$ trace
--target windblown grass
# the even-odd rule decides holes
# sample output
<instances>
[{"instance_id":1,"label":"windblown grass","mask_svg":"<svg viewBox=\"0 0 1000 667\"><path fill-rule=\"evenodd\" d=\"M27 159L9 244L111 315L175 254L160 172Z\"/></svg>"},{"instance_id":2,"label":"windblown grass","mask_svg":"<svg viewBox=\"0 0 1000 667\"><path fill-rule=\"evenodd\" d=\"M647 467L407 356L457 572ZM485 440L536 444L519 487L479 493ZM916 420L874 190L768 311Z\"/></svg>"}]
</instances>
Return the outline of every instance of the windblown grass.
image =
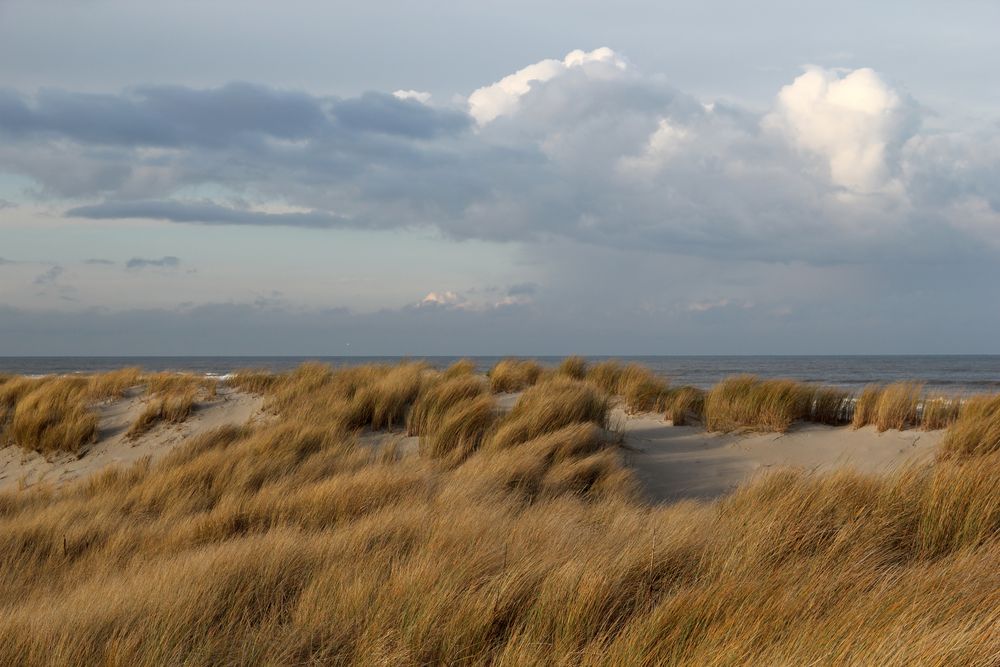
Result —
<instances>
[{"instance_id":1,"label":"windblown grass","mask_svg":"<svg viewBox=\"0 0 1000 667\"><path fill-rule=\"evenodd\" d=\"M475 374L477 367L474 361L470 359L461 359L451 364L447 369L443 370L443 377L449 379L462 376Z\"/></svg>"},{"instance_id":2,"label":"windblown grass","mask_svg":"<svg viewBox=\"0 0 1000 667\"><path fill-rule=\"evenodd\" d=\"M921 396L922 384L914 382L901 382L891 384L885 387L880 394L876 408L875 426L880 433L890 429L902 430L908 427L918 425L918 408Z\"/></svg>"},{"instance_id":3,"label":"windblown grass","mask_svg":"<svg viewBox=\"0 0 1000 667\"><path fill-rule=\"evenodd\" d=\"M491 389L494 393L505 392L514 392L521 391L535 384L541 376L543 369L537 362L528 360L504 359L497 363L489 372L489 377Z\"/></svg>"},{"instance_id":4,"label":"windblown grass","mask_svg":"<svg viewBox=\"0 0 1000 667\"><path fill-rule=\"evenodd\" d=\"M454 427L437 458L398 457L388 450L372 451L339 428L352 399L394 373L384 368L348 372L314 367L289 374L272 392L291 410L255 427L225 428L192 439L157 463L113 470L60 491L31 491L0 495L0 653L9 664L399 664L668 664L691 665L778 664L992 665L1000 645L1000 455L995 444L1000 400L964 411L953 431L975 461L947 460L880 478L844 471L821 475L784 470L759 478L717 503L686 502L654 508L638 499L634 480L605 440L606 394L591 384L556 379L528 389L510 415L498 418L487 393L453 403L437 432ZM495 447L474 440L509 430ZM449 417L477 403L469 415Z\"/></svg>"},{"instance_id":5,"label":"windblown grass","mask_svg":"<svg viewBox=\"0 0 1000 667\"><path fill-rule=\"evenodd\" d=\"M236 371L225 381L227 385L238 390L260 395L267 394L276 388L283 379L281 375L262 369L247 368Z\"/></svg>"},{"instance_id":6,"label":"windblown grass","mask_svg":"<svg viewBox=\"0 0 1000 667\"><path fill-rule=\"evenodd\" d=\"M920 424L921 429L927 431L946 429L956 422L962 409L962 399L952 396L938 396L933 398L924 398L922 405Z\"/></svg>"},{"instance_id":7,"label":"windblown grass","mask_svg":"<svg viewBox=\"0 0 1000 667\"><path fill-rule=\"evenodd\" d=\"M426 456L437 459L444 459L451 464L459 463L478 450L491 432L498 419L498 414L493 397L487 394L479 394L471 397L464 397L457 401L442 405L443 410L429 425L421 439L421 452Z\"/></svg>"},{"instance_id":8,"label":"windblown grass","mask_svg":"<svg viewBox=\"0 0 1000 667\"><path fill-rule=\"evenodd\" d=\"M882 392L882 387L875 384L868 384L862 391L856 400L852 420L852 427L856 429L875 423L877 417L879 400Z\"/></svg>"},{"instance_id":9,"label":"windblown grass","mask_svg":"<svg viewBox=\"0 0 1000 667\"><path fill-rule=\"evenodd\" d=\"M643 412L664 411L669 392L669 383L645 368L637 364L629 364L622 371L619 377L616 393L622 395L626 412L632 414Z\"/></svg>"},{"instance_id":10,"label":"windblown grass","mask_svg":"<svg viewBox=\"0 0 1000 667\"><path fill-rule=\"evenodd\" d=\"M848 391L835 388L819 386L814 388L814 392L811 397L811 403L809 412L806 418L810 421L831 425L842 425L850 422L850 411L851 397Z\"/></svg>"},{"instance_id":11,"label":"windblown grass","mask_svg":"<svg viewBox=\"0 0 1000 667\"><path fill-rule=\"evenodd\" d=\"M848 423L850 398L848 392L835 388L811 385L791 380L778 379L764 380L748 375L729 377L718 384L706 395L704 408L706 429L714 431L730 431L742 428L765 431L784 432L796 421L811 421L833 425Z\"/></svg>"},{"instance_id":12,"label":"windblown grass","mask_svg":"<svg viewBox=\"0 0 1000 667\"><path fill-rule=\"evenodd\" d=\"M98 431L98 417L87 408L87 379L66 377L32 381L10 388L10 393L4 396L5 402L9 402L12 396L17 396L9 426L6 431L8 441L23 448L43 453L62 452L78 453L82 447L96 440Z\"/></svg>"},{"instance_id":13,"label":"windblown grass","mask_svg":"<svg viewBox=\"0 0 1000 667\"><path fill-rule=\"evenodd\" d=\"M96 400L118 399L124 397L128 390L141 384L142 376L142 370L138 367L130 367L95 375L90 378L87 393L91 399Z\"/></svg>"},{"instance_id":14,"label":"windblown grass","mask_svg":"<svg viewBox=\"0 0 1000 667\"><path fill-rule=\"evenodd\" d=\"M602 427L607 427L610 402L608 396L588 383L558 378L534 386L526 390L489 440L487 446L494 450L506 449L574 423L592 423Z\"/></svg>"},{"instance_id":15,"label":"windblown grass","mask_svg":"<svg viewBox=\"0 0 1000 667\"><path fill-rule=\"evenodd\" d=\"M587 374L587 362L582 356L570 356L563 359L557 369L557 373L575 380L584 380Z\"/></svg>"},{"instance_id":16,"label":"windblown grass","mask_svg":"<svg viewBox=\"0 0 1000 667\"><path fill-rule=\"evenodd\" d=\"M706 392L698 388L689 386L683 386L670 390L665 401L665 418L671 421L674 426L688 425L693 420L699 422L704 421L704 409Z\"/></svg>"},{"instance_id":17,"label":"windblown grass","mask_svg":"<svg viewBox=\"0 0 1000 667\"><path fill-rule=\"evenodd\" d=\"M620 393L620 382L624 371L624 367L621 362L614 360L608 360L591 365L586 374L586 380L593 384L606 393L610 395L615 395Z\"/></svg>"},{"instance_id":18,"label":"windblown grass","mask_svg":"<svg viewBox=\"0 0 1000 667\"><path fill-rule=\"evenodd\" d=\"M438 430L442 417L456 404L476 397L486 392L488 388L482 379L473 375L460 375L448 377L446 373L446 379L439 383L427 383L420 393L408 416L407 423L407 434L411 436L433 433Z\"/></svg>"},{"instance_id":19,"label":"windblown grass","mask_svg":"<svg viewBox=\"0 0 1000 667\"><path fill-rule=\"evenodd\" d=\"M176 424L186 421L193 411L196 403L196 390L190 389L151 399L142 412L126 433L126 437L135 438L147 432L161 422Z\"/></svg>"},{"instance_id":20,"label":"windblown grass","mask_svg":"<svg viewBox=\"0 0 1000 667\"><path fill-rule=\"evenodd\" d=\"M980 456L1000 451L1000 395L972 397L963 405L958 417L947 433L941 445L941 453L943 457L959 457Z\"/></svg>"},{"instance_id":21,"label":"windblown grass","mask_svg":"<svg viewBox=\"0 0 1000 667\"><path fill-rule=\"evenodd\" d=\"M803 384L790 380L762 380L754 376L742 375L728 378L715 385L705 398L705 425L708 430L725 432L743 428L781 432L786 431L793 422L808 417L813 390Z\"/></svg>"}]
</instances>

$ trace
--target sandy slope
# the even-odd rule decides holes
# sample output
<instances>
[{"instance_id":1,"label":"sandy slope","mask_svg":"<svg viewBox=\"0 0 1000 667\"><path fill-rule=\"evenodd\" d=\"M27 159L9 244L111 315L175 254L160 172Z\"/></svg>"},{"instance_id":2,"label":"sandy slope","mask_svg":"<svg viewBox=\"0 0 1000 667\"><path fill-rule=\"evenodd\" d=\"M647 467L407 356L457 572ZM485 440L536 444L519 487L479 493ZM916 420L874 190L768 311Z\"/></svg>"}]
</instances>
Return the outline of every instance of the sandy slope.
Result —
<instances>
[{"instance_id":1,"label":"sandy slope","mask_svg":"<svg viewBox=\"0 0 1000 667\"><path fill-rule=\"evenodd\" d=\"M720 496L761 471L784 466L820 471L846 465L863 472L886 472L909 463L930 459L945 431L926 432L914 430L877 433L872 426L855 431L848 427L832 427L815 424L797 424L786 434L709 434L696 426L673 426L655 414L627 418L617 410L616 417L623 422L625 433L624 459L635 471L650 499L659 502L687 498L709 499Z\"/></svg>"},{"instance_id":2,"label":"sandy slope","mask_svg":"<svg viewBox=\"0 0 1000 667\"><path fill-rule=\"evenodd\" d=\"M216 399L198 404L196 410L186 422L178 425L159 425L133 442L123 436L141 412L147 399L134 391L129 397L100 406L100 434L97 442L82 452L81 456L61 455L49 458L14 447L0 448L0 491L31 487L40 484L59 486L75 479L85 477L109 465L116 464L128 464L147 456L155 461L187 437L224 425L245 423L259 413L262 399L252 395L221 389Z\"/></svg>"}]
</instances>

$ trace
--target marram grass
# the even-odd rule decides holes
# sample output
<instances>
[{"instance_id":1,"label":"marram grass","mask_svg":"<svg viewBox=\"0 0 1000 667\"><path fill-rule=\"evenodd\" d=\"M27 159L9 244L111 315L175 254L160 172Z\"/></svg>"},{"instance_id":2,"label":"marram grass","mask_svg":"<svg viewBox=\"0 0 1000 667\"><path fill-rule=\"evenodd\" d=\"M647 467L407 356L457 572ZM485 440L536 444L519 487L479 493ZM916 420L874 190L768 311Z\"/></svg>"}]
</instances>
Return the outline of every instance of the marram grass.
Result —
<instances>
[{"instance_id":1,"label":"marram grass","mask_svg":"<svg viewBox=\"0 0 1000 667\"><path fill-rule=\"evenodd\" d=\"M443 418L424 422L439 439L431 456L402 456L394 446L373 449L354 440L353 424L427 399L437 375L412 368L366 367L356 371L311 365L262 384L274 417L251 426L222 428L190 439L157 463L114 469L61 489L0 494L0 651L5 663L22 665L79 664L470 664L699 665L776 664L993 665L1000 651L1000 463L997 399L984 399L963 410L943 446L955 456L881 477L841 470L823 475L785 469L758 478L717 502L648 506L604 430L609 398L595 383L555 377L528 390L508 415L496 410L493 397L482 391L447 400ZM777 424L806 408L795 386L750 384L759 400L729 407ZM696 413L697 391L675 392L670 396Z\"/></svg>"}]
</instances>

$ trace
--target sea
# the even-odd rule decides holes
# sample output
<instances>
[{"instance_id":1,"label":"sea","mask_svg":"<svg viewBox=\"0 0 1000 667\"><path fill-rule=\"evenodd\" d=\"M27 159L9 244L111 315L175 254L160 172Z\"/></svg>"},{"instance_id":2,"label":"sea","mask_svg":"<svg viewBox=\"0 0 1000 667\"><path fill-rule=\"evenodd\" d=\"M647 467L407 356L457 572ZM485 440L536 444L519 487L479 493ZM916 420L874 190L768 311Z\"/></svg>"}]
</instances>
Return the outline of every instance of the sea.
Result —
<instances>
[{"instance_id":1,"label":"sea","mask_svg":"<svg viewBox=\"0 0 1000 667\"><path fill-rule=\"evenodd\" d=\"M586 357L591 362L613 359L642 364L667 379L674 385L690 385L706 388L730 375L749 373L764 378L790 378L806 382L821 383L856 390L867 384L909 380L924 382L926 391L947 394L991 393L1000 391L1000 355L897 355L875 356L637 356L622 355ZM56 357L0 357L0 373L34 375L95 373L130 366L138 366L148 371L179 371L222 377L240 369L251 368L286 371L306 361L320 361L337 367L373 363L395 363L405 359L425 361L435 367L446 367L460 358L440 356L423 357L303 356L168 356L81 357L60 356ZM469 356L484 373L503 357L493 356ZM544 365L557 365L562 357L532 357Z\"/></svg>"}]
</instances>

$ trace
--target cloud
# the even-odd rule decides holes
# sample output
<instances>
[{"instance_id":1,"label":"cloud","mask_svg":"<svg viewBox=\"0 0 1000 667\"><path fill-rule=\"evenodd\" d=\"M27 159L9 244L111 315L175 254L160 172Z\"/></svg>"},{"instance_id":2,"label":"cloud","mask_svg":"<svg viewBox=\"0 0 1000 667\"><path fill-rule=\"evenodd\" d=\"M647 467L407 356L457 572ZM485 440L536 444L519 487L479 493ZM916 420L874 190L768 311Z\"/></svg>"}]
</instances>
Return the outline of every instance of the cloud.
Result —
<instances>
[{"instance_id":1,"label":"cloud","mask_svg":"<svg viewBox=\"0 0 1000 667\"><path fill-rule=\"evenodd\" d=\"M18 205L13 202L0 198L0 210L16 207Z\"/></svg>"},{"instance_id":2,"label":"cloud","mask_svg":"<svg viewBox=\"0 0 1000 667\"><path fill-rule=\"evenodd\" d=\"M338 219L333 215L317 211L282 213L272 213L225 207L209 202L187 202L165 200L161 201L113 201L78 207L66 211L66 216L94 219L150 219L181 223L209 225L234 225L285 226L311 228L328 228L338 224Z\"/></svg>"},{"instance_id":3,"label":"cloud","mask_svg":"<svg viewBox=\"0 0 1000 667\"><path fill-rule=\"evenodd\" d=\"M536 294L539 286L535 283L526 282L528 283L520 283L512 285L507 289L507 296L530 296Z\"/></svg>"},{"instance_id":4,"label":"cloud","mask_svg":"<svg viewBox=\"0 0 1000 667\"><path fill-rule=\"evenodd\" d=\"M84 259L83 263L87 265L113 265L116 263L114 261L105 259L97 258Z\"/></svg>"},{"instance_id":5,"label":"cloud","mask_svg":"<svg viewBox=\"0 0 1000 667\"><path fill-rule=\"evenodd\" d=\"M485 125L500 116L510 114L517 110L521 98L531 91L533 85L546 82L572 69L577 69L589 76L608 76L627 69L627 63L620 55L605 46L589 52L575 50L571 52L562 60L547 59L528 66L494 83L475 90L468 98L470 113L479 125Z\"/></svg>"},{"instance_id":6,"label":"cloud","mask_svg":"<svg viewBox=\"0 0 1000 667\"><path fill-rule=\"evenodd\" d=\"M34 278L33 284L40 286L46 286L55 284L60 277L64 272L64 268L58 265L54 265Z\"/></svg>"},{"instance_id":7,"label":"cloud","mask_svg":"<svg viewBox=\"0 0 1000 667\"><path fill-rule=\"evenodd\" d=\"M0 92L0 170L33 180L37 197L73 203L66 215L95 219L137 218L208 225L267 225L317 228L430 229L448 238L544 244L562 241L675 255L775 262L849 263L995 260L997 231L992 212L1000 210L1000 129L995 125L932 132L921 125L922 106L873 70L841 71L812 67L778 91L770 108L756 109L721 100L704 100L675 89L660 76L646 74L609 47L536 62L473 91L461 105L434 107L409 90L336 98L239 83L210 89L150 86L98 95L46 90L30 97L13 91ZM219 193L212 200L190 201L191 191Z\"/></svg>"},{"instance_id":8,"label":"cloud","mask_svg":"<svg viewBox=\"0 0 1000 667\"><path fill-rule=\"evenodd\" d=\"M408 100L412 99L424 104L428 104L430 102L432 95L428 92L419 91L413 90L397 90L392 93L394 97L404 100Z\"/></svg>"},{"instance_id":9,"label":"cloud","mask_svg":"<svg viewBox=\"0 0 1000 667\"><path fill-rule=\"evenodd\" d=\"M419 307L436 306L459 307L466 303L465 298L452 291L435 292L431 291L417 305Z\"/></svg>"},{"instance_id":10,"label":"cloud","mask_svg":"<svg viewBox=\"0 0 1000 667\"><path fill-rule=\"evenodd\" d=\"M126 269L141 269L149 267L168 268L175 268L179 267L181 263L180 259L174 256L165 256L158 259L148 259L135 257L128 260L126 263Z\"/></svg>"},{"instance_id":11,"label":"cloud","mask_svg":"<svg viewBox=\"0 0 1000 667\"><path fill-rule=\"evenodd\" d=\"M900 175L899 153L902 146L916 131L919 121L918 109L912 101L887 85L877 73L868 68L857 69L842 76L839 72L811 67L779 92L776 109L764 120L765 124L778 128L787 133L794 144L823 158L828 166L831 180L840 186L863 193L875 192L885 188Z\"/></svg>"}]
</instances>

